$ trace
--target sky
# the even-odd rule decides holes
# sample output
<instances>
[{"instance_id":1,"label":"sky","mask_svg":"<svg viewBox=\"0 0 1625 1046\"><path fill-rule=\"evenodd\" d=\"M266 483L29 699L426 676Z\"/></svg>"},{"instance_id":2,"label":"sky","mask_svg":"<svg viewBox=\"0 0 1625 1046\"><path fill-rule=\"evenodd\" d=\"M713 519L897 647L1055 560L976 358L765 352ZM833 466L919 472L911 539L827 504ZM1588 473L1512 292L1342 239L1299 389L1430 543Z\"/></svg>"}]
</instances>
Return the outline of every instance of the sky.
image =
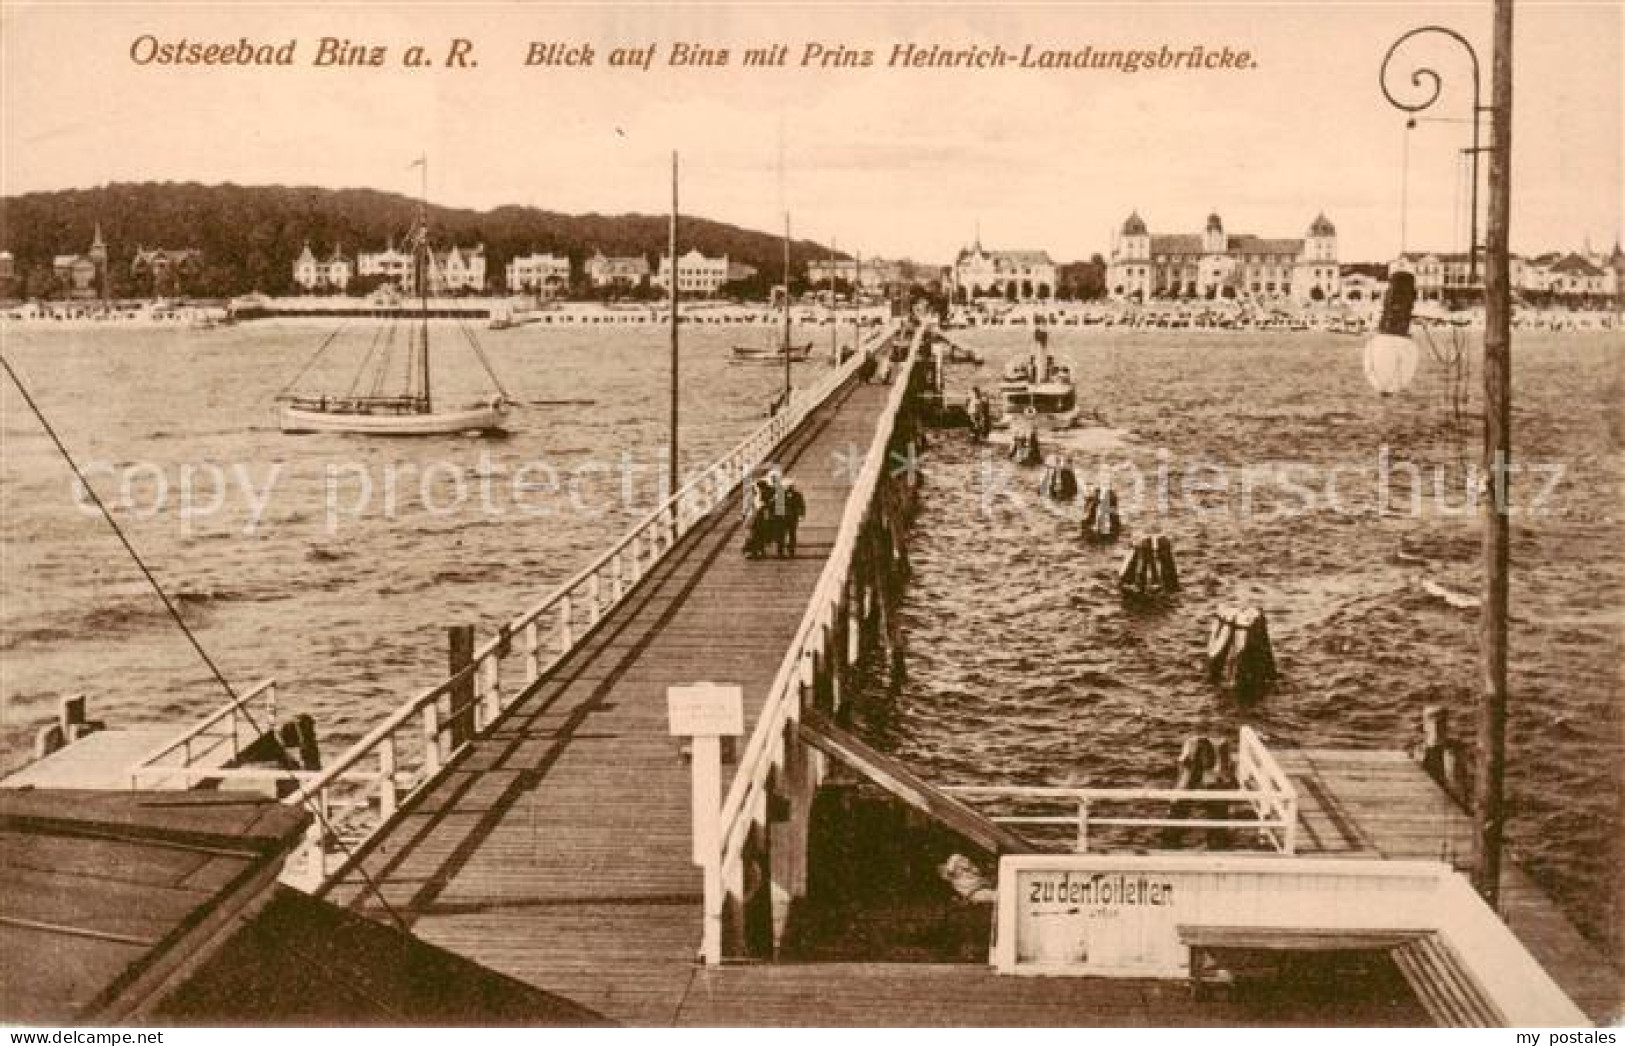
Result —
<instances>
[{"instance_id":1,"label":"sky","mask_svg":"<svg viewBox=\"0 0 1625 1046\"><path fill-rule=\"evenodd\" d=\"M1157 232L1198 231L1214 210L1232 232L1299 237L1322 210L1338 227L1342 260L1389 260L1398 250L1466 248L1470 82L1467 54L1449 41L1418 39L1396 57L1391 87L1415 98L1408 74L1417 63L1438 69L1445 90L1413 130L1378 88L1383 53L1405 31L1431 22L1456 29L1478 48L1485 104L1489 102L1491 8L1488 3L1108 3L685 5L472 3L2 3L0 17L0 192L8 194L149 179L418 190L412 159L427 154L433 202L479 208L515 203L568 212L665 212L670 206L670 152L680 151L682 212L777 231L789 210L794 233L869 254L943 263L978 234L988 248L1043 248L1059 261L1110 253L1113 235L1133 209ZM1609 249L1625 231L1625 5L1519 2L1516 13L1512 249ZM1157 48L1249 51L1255 67L1241 70L911 69L886 65L896 44L1070 51ZM152 41L296 43L296 65L285 68L140 65L131 56ZM323 36L386 49L385 67L312 65ZM526 66L532 43L590 44L597 60L590 68ZM807 44L875 53L871 68L800 67ZM668 65L675 44L729 49L727 67ZM788 44L787 68L743 68L744 48ZM654 46L653 69L609 67L613 49ZM472 40L474 68L440 65L454 37ZM409 69L400 60L414 42L437 64Z\"/></svg>"}]
</instances>

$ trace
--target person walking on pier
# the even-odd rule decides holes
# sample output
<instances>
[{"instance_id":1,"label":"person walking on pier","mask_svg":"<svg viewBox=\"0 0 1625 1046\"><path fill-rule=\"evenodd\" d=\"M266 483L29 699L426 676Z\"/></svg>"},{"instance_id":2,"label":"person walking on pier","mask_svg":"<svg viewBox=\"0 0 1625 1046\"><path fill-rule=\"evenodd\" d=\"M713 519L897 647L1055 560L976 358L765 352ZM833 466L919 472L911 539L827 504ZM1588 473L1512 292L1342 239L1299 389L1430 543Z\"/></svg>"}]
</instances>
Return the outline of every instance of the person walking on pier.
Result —
<instances>
[{"instance_id":1,"label":"person walking on pier","mask_svg":"<svg viewBox=\"0 0 1625 1046\"><path fill-rule=\"evenodd\" d=\"M751 489L750 503L747 508L747 534L743 553L747 559L758 559L764 555L770 541L774 541L781 529L779 525L781 501L776 483L766 476L757 480Z\"/></svg>"},{"instance_id":2,"label":"person walking on pier","mask_svg":"<svg viewBox=\"0 0 1625 1046\"><path fill-rule=\"evenodd\" d=\"M797 531L799 523L806 513L805 499L792 478L784 478L779 507L780 515L775 535L777 552L780 557L795 558L797 549Z\"/></svg>"}]
</instances>

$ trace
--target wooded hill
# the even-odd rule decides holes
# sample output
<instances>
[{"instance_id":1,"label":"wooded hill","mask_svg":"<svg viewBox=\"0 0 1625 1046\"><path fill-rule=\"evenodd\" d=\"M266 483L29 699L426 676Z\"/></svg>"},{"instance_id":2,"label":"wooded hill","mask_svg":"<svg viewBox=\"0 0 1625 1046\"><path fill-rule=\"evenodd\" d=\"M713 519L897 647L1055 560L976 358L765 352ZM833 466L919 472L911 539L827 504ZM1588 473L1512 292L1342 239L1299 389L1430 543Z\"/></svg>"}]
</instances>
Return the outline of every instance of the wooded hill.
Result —
<instances>
[{"instance_id":1,"label":"wooded hill","mask_svg":"<svg viewBox=\"0 0 1625 1046\"><path fill-rule=\"evenodd\" d=\"M86 253L99 221L108 247L114 294L144 290L129 286L129 266L137 247L198 248L203 252L202 271L186 282L190 295L214 298L253 291L276 294L293 292L292 266L306 242L323 259L338 245L348 255L402 243L414 223L418 202L403 195L364 189L334 190L310 187L215 185L167 183L132 183L0 197L0 247L15 256L17 294L33 297L53 294L52 258L57 255ZM569 254L577 270L596 248L608 255L646 255L654 267L667 246L668 218L664 215L571 215L516 205L483 211L430 206L431 237L438 247L486 245L488 280L499 285L508 259L535 251ZM783 245L779 236L685 215L679 227L679 254L693 248L756 267L769 280L776 282L783 263ZM791 244L792 270L803 274L808 259L826 257L826 247L801 239Z\"/></svg>"}]
</instances>

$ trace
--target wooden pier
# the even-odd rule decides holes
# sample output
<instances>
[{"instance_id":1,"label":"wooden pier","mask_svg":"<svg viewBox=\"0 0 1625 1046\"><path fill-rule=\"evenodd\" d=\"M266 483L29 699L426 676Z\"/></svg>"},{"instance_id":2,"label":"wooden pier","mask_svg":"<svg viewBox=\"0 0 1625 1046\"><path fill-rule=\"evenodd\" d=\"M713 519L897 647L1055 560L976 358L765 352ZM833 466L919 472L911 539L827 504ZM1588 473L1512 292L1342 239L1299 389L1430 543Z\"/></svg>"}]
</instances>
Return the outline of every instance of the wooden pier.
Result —
<instances>
[{"instance_id":1,"label":"wooden pier","mask_svg":"<svg viewBox=\"0 0 1625 1046\"><path fill-rule=\"evenodd\" d=\"M666 688L704 680L742 685L748 729L754 724L820 581L852 492L854 465L891 434L876 427L897 389L853 379L817 408L770 457L796 479L808 502L795 559L743 559L743 517L737 500L696 524L592 631L359 850L356 861L325 893L382 920L397 916L429 941L630 1024L667 1024L674 1021L694 975L704 913L702 874L691 859L690 769L679 739L668 735ZM365 887L362 872L377 883L393 914Z\"/></svg>"},{"instance_id":2,"label":"wooden pier","mask_svg":"<svg viewBox=\"0 0 1625 1046\"><path fill-rule=\"evenodd\" d=\"M810 809L830 760L839 760L988 857L1034 852L1022 826L976 805L978 789L943 789L839 726L860 663L888 664L897 647L892 611L907 570L906 537L919 446L912 406L924 333L915 331L907 363L872 384L861 353L799 393L783 411L631 530L594 562L474 649L465 636L461 669L414 697L320 771L295 774L301 792L286 799L321 811L286 878L333 902L566 1001L586 1020L641 1025L1402 1025L1424 1024L1439 1010L1408 993L1397 967L1387 987L1360 998L1299 992L1199 998L1179 979L1014 977L984 964L783 961L779 948L790 907L806 893ZM1470 824L1439 787L1401 753L1310 750L1270 753L1244 728L1237 802L1253 805L1257 819L1213 823L1256 830L1264 850L1299 857L1458 860L1470 849ZM1593 1020L1618 1019L1618 974L1518 868L1506 868L1503 918L1526 950ZM745 733L724 746L716 828L708 837L695 826L690 742L672 735L666 691L703 682L741 688ZM241 749L238 711L231 707L146 754L131 783L173 788L265 771L222 770L211 753ZM808 503L794 558L744 559L744 482L775 468L794 476ZM1076 849L1091 852L1089 824L1167 826L1169 813L1100 815L1098 806L1124 800L1174 804L1186 793L1049 789L1074 808ZM882 360L896 344L891 328L872 336L863 353ZM276 697L269 680L250 695Z\"/></svg>"}]
</instances>

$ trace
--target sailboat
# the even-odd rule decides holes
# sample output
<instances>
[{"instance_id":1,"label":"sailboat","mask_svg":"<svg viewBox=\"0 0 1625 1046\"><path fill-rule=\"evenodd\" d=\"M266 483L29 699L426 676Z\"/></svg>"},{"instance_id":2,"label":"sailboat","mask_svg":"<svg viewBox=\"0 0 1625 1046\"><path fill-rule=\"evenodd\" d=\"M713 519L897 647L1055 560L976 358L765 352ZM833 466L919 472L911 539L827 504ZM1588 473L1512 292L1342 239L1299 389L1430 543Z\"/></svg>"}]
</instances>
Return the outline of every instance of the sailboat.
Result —
<instances>
[{"instance_id":1,"label":"sailboat","mask_svg":"<svg viewBox=\"0 0 1625 1046\"><path fill-rule=\"evenodd\" d=\"M793 343L791 339L791 306L789 289L790 257L789 227L787 216L784 240L784 269L783 302L784 308L782 332L777 344L773 344L772 333L759 345L734 345L732 363L743 363L781 364L787 362L802 362L810 358L812 343L810 339L800 343ZM775 296L780 288L775 288Z\"/></svg>"},{"instance_id":2,"label":"sailboat","mask_svg":"<svg viewBox=\"0 0 1625 1046\"><path fill-rule=\"evenodd\" d=\"M347 391L342 394L297 394L289 391L337 339L335 331L278 398L282 405L279 417L281 431L288 434L333 433L398 436L416 436L503 432L512 402L471 331L463 332L496 391L488 398L454 407L437 404L431 395L428 287L433 260L428 237L426 161L421 159L412 166L424 166L423 189L412 244L414 278L419 300L417 319L407 327L404 386L391 389L389 374L399 327L394 325L376 335Z\"/></svg>"}]
</instances>

